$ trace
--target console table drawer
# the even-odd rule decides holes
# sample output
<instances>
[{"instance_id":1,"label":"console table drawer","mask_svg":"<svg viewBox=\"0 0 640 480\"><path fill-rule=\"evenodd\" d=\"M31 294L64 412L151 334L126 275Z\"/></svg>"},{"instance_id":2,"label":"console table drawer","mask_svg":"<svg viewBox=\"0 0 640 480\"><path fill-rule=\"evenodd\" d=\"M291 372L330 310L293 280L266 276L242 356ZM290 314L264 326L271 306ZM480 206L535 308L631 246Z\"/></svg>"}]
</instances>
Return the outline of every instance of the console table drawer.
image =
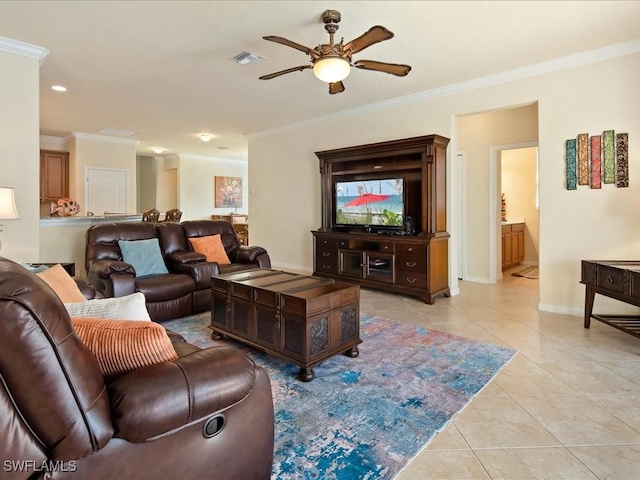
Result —
<instances>
[{"instance_id":1,"label":"console table drawer","mask_svg":"<svg viewBox=\"0 0 640 480\"><path fill-rule=\"evenodd\" d=\"M336 248L337 243L336 239L330 238L318 237L316 242L316 248L329 249Z\"/></svg>"},{"instance_id":2,"label":"console table drawer","mask_svg":"<svg viewBox=\"0 0 640 480\"><path fill-rule=\"evenodd\" d=\"M396 254L399 255L407 254L408 255L417 255L426 256L426 245L421 245L409 244L398 243L396 246Z\"/></svg>"},{"instance_id":3,"label":"console table drawer","mask_svg":"<svg viewBox=\"0 0 640 480\"><path fill-rule=\"evenodd\" d=\"M402 271L409 273L418 273L416 272L426 273L427 269L426 260L426 256L418 256L402 255L397 258L396 263L396 269Z\"/></svg>"},{"instance_id":4,"label":"console table drawer","mask_svg":"<svg viewBox=\"0 0 640 480\"><path fill-rule=\"evenodd\" d=\"M395 284L413 288L426 289L427 280L426 273L413 272L401 271L397 271Z\"/></svg>"},{"instance_id":5,"label":"console table drawer","mask_svg":"<svg viewBox=\"0 0 640 480\"><path fill-rule=\"evenodd\" d=\"M604 265L597 265L597 286L603 288L621 293L626 293L627 287L627 282L625 282L625 270Z\"/></svg>"}]
</instances>

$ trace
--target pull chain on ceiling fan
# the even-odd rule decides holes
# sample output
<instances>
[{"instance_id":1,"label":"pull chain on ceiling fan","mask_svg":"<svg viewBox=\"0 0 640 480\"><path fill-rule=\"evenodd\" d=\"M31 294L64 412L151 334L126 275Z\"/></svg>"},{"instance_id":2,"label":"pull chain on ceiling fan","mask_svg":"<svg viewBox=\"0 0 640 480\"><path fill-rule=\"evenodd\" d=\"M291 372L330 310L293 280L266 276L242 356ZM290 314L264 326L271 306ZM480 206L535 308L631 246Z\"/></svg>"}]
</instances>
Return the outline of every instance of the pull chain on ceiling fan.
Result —
<instances>
[{"instance_id":1,"label":"pull chain on ceiling fan","mask_svg":"<svg viewBox=\"0 0 640 480\"><path fill-rule=\"evenodd\" d=\"M378 25L371 28L359 37L345 44L343 39L338 43L334 43L334 34L338 29L341 16L337 10L328 10L323 13L322 18L326 30L329 34L329 43L319 45L313 49L284 38L276 36L265 36L264 39L302 51L311 57L311 64L294 67L259 77L262 80L269 80L285 74L312 68L315 76L321 80L329 84L329 94L335 94L345 91L343 81L349 74L352 66L360 69L377 71L391 74L397 76L406 76L412 68L408 65L397 64L368 60L360 60L352 63L352 55L374 44L393 38L394 34L384 27Z\"/></svg>"}]
</instances>

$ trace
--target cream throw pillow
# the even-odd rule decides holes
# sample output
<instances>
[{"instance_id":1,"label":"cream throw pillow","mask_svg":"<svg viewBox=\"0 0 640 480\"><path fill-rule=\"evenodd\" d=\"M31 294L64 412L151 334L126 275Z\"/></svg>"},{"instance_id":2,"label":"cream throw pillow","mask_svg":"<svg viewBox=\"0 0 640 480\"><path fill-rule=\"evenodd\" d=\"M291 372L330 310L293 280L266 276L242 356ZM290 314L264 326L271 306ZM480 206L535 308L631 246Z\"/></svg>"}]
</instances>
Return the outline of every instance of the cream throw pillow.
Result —
<instances>
[{"instance_id":1,"label":"cream throw pillow","mask_svg":"<svg viewBox=\"0 0 640 480\"><path fill-rule=\"evenodd\" d=\"M138 292L122 297L88 300L75 303L65 303L64 305L71 317L87 317L107 319L132 320L141 321L151 321L150 317L146 307L146 300L143 293Z\"/></svg>"},{"instance_id":2,"label":"cream throw pillow","mask_svg":"<svg viewBox=\"0 0 640 480\"><path fill-rule=\"evenodd\" d=\"M74 280L60 264L56 264L56 265L41 272L36 273L42 280L46 282L57 295L63 303L74 302L83 302L87 300L82 293Z\"/></svg>"}]
</instances>

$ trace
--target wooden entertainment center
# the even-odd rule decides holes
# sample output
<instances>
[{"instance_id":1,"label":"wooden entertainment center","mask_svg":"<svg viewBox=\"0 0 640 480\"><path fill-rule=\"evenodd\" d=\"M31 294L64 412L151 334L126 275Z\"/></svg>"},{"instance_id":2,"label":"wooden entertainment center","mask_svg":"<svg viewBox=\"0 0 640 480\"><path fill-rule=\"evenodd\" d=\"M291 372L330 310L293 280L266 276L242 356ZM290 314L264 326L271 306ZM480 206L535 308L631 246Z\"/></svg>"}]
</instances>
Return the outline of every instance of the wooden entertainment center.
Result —
<instances>
[{"instance_id":1,"label":"wooden entertainment center","mask_svg":"<svg viewBox=\"0 0 640 480\"><path fill-rule=\"evenodd\" d=\"M317 152L320 164L321 186L322 227L312 232L314 240L314 275L322 276L418 297L432 305L438 295L450 296L448 281L448 245L449 235L446 230L446 148L450 140L437 134L398 140ZM404 228L388 228L366 225L345 227L336 221L337 212L335 186L336 182L377 180L391 177L404 179L403 199Z\"/></svg>"}]
</instances>

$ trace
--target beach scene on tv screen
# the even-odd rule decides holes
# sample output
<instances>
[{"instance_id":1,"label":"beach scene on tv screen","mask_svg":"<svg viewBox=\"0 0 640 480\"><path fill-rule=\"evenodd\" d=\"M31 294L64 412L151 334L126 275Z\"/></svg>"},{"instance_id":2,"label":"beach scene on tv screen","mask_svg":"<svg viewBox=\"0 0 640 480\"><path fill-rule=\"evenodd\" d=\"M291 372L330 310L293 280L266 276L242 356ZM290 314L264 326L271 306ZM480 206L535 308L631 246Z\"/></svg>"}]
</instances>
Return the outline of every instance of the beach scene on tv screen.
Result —
<instances>
[{"instance_id":1,"label":"beach scene on tv screen","mask_svg":"<svg viewBox=\"0 0 640 480\"><path fill-rule=\"evenodd\" d=\"M403 226L403 179L399 178L388 179L359 181L336 182L335 189L336 225L366 225L389 226Z\"/></svg>"}]
</instances>

